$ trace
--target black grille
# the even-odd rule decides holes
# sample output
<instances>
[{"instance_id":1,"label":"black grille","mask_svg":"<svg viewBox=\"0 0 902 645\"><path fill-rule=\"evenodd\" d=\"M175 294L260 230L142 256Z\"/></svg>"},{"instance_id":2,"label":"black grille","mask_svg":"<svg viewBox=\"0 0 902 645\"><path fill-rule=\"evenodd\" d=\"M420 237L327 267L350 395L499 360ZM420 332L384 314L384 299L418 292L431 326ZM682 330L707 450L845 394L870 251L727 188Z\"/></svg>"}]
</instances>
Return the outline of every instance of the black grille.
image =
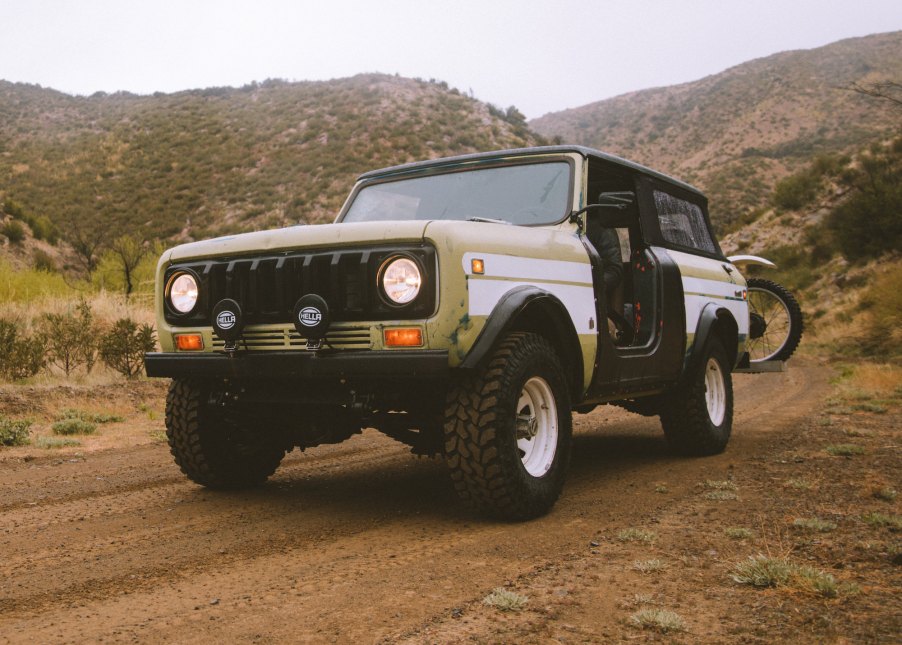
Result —
<instances>
[{"instance_id":1,"label":"black grille","mask_svg":"<svg viewBox=\"0 0 902 645\"><path fill-rule=\"evenodd\" d=\"M435 252L431 246L417 245L367 249L349 249L337 251L294 251L268 255L179 263L167 268L164 284L168 284L170 276L183 270L195 274L200 286L200 301L193 312L184 316L171 309L166 301L166 319L169 323L182 326L209 325L211 308L222 298L232 298L241 305L247 324L289 323L294 305L301 296L315 292L327 301L333 321L351 321L426 318L435 310ZM396 256L414 257L424 272L422 290L415 301L404 307L391 306L382 299L377 284L378 271L385 261Z\"/></svg>"}]
</instances>

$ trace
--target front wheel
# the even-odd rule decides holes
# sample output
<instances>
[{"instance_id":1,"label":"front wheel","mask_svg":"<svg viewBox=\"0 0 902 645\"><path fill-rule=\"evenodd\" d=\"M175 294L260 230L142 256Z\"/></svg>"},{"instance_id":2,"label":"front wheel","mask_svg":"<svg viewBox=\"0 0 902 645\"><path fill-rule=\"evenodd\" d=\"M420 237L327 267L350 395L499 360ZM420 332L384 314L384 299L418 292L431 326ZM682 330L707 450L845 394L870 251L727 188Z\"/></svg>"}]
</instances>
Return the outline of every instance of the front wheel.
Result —
<instances>
[{"instance_id":1,"label":"front wheel","mask_svg":"<svg viewBox=\"0 0 902 645\"><path fill-rule=\"evenodd\" d=\"M725 449L731 434L733 410L733 392L729 363L722 343L716 338L710 338L701 359L686 376L682 384L666 395L660 418L667 441L676 453L693 456L703 456L717 454Z\"/></svg>"},{"instance_id":2,"label":"front wheel","mask_svg":"<svg viewBox=\"0 0 902 645\"><path fill-rule=\"evenodd\" d=\"M530 333L512 333L500 344L486 367L476 374L463 379L451 390L447 399L444 428L444 452L452 480L459 496L484 513L504 519L525 520L547 513L560 495L569 463L572 431L569 390L561 363L552 346L541 336Z\"/></svg>"},{"instance_id":3,"label":"front wheel","mask_svg":"<svg viewBox=\"0 0 902 645\"><path fill-rule=\"evenodd\" d=\"M792 294L780 284L762 278L749 278L748 283L748 299L750 319L749 339L747 345L750 362L755 363L774 360L784 361L789 359L799 344L803 331L803 318L800 306Z\"/></svg>"},{"instance_id":4,"label":"front wheel","mask_svg":"<svg viewBox=\"0 0 902 645\"><path fill-rule=\"evenodd\" d=\"M262 484L277 468L286 452L281 444L265 432L257 432L222 411L221 406L214 405L214 398L205 384L190 380L176 379L171 382L166 402L166 432L172 455L183 472L194 482L213 489L240 489Z\"/></svg>"}]
</instances>

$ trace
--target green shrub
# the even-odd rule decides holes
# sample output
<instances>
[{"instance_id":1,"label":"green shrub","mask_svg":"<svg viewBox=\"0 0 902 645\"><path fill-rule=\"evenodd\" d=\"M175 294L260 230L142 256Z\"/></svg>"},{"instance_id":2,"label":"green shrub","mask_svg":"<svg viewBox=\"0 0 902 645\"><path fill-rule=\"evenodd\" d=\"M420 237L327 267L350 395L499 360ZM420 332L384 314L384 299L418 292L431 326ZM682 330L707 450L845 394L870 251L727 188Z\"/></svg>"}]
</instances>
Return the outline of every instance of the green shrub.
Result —
<instances>
[{"instance_id":1,"label":"green shrub","mask_svg":"<svg viewBox=\"0 0 902 645\"><path fill-rule=\"evenodd\" d=\"M35 442L36 447L46 449L55 449L67 447L76 447L81 445L81 442L77 440L67 438L49 437L39 437Z\"/></svg>"},{"instance_id":2,"label":"green shrub","mask_svg":"<svg viewBox=\"0 0 902 645\"><path fill-rule=\"evenodd\" d=\"M96 430L96 424L76 418L67 418L52 424L51 428L53 433L57 435L82 435L93 434Z\"/></svg>"},{"instance_id":3,"label":"green shrub","mask_svg":"<svg viewBox=\"0 0 902 645\"><path fill-rule=\"evenodd\" d=\"M44 240L53 245L57 244L59 237L59 233L55 225L45 216L41 216L29 222L34 238L40 240Z\"/></svg>"},{"instance_id":4,"label":"green shrub","mask_svg":"<svg viewBox=\"0 0 902 645\"><path fill-rule=\"evenodd\" d=\"M56 267L54 262L50 255L41 249L35 249L33 257L33 266L36 271L41 271L49 273L53 273L56 272Z\"/></svg>"},{"instance_id":5,"label":"green shrub","mask_svg":"<svg viewBox=\"0 0 902 645\"><path fill-rule=\"evenodd\" d=\"M21 204L12 199L5 199L3 206L3 213L7 214L16 219L21 219L25 218L24 209Z\"/></svg>"},{"instance_id":6,"label":"green shrub","mask_svg":"<svg viewBox=\"0 0 902 645\"><path fill-rule=\"evenodd\" d=\"M25 228L21 223L15 220L11 220L0 226L0 234L6 236L10 243L16 245L21 244L25 237Z\"/></svg>"},{"instance_id":7,"label":"green shrub","mask_svg":"<svg viewBox=\"0 0 902 645\"><path fill-rule=\"evenodd\" d=\"M64 314L44 313L39 322L39 337L45 348L47 361L63 370L67 377L78 367L84 365L87 371L91 371L96 361L98 329L90 305L83 300L75 308L75 312Z\"/></svg>"},{"instance_id":8,"label":"green shrub","mask_svg":"<svg viewBox=\"0 0 902 645\"><path fill-rule=\"evenodd\" d=\"M836 208L827 219L827 226L833 233L844 255L851 260L868 260L884 253L902 248L902 219L899 215L902 210L902 136L888 145L875 144L867 153L861 155L857 165L846 170L840 178L840 183L851 192L850 197Z\"/></svg>"},{"instance_id":9,"label":"green shrub","mask_svg":"<svg viewBox=\"0 0 902 645\"><path fill-rule=\"evenodd\" d=\"M861 349L866 354L887 358L902 355L902 291L899 287L902 282L902 263L897 263L886 271L876 276L865 292L861 303L870 309L871 320L860 340Z\"/></svg>"},{"instance_id":10,"label":"green shrub","mask_svg":"<svg viewBox=\"0 0 902 645\"><path fill-rule=\"evenodd\" d=\"M20 335L18 323L0 318L0 376L8 380L18 380L31 377L38 373L45 365L44 349L40 340L29 336Z\"/></svg>"},{"instance_id":11,"label":"green shrub","mask_svg":"<svg viewBox=\"0 0 902 645\"><path fill-rule=\"evenodd\" d=\"M0 445L7 446L14 446L25 445L29 443L30 431L30 427L33 422L29 420L20 420L8 419L0 414Z\"/></svg>"},{"instance_id":12,"label":"green shrub","mask_svg":"<svg viewBox=\"0 0 902 645\"><path fill-rule=\"evenodd\" d=\"M99 413L93 413L70 408L65 410L57 416L57 420L78 419L88 422L98 424L115 423L124 421L124 417L118 415Z\"/></svg>"},{"instance_id":13,"label":"green shrub","mask_svg":"<svg viewBox=\"0 0 902 645\"><path fill-rule=\"evenodd\" d=\"M116 321L112 328L101 337L99 345L100 355L105 364L129 378L136 376L144 369L144 353L154 351L156 344L155 331L149 324L140 325L128 317Z\"/></svg>"},{"instance_id":14,"label":"green shrub","mask_svg":"<svg viewBox=\"0 0 902 645\"><path fill-rule=\"evenodd\" d=\"M779 210L797 210L810 204L818 195L824 186L823 178L807 170L802 172L789 176L778 182L775 187L773 197L773 203Z\"/></svg>"}]
</instances>

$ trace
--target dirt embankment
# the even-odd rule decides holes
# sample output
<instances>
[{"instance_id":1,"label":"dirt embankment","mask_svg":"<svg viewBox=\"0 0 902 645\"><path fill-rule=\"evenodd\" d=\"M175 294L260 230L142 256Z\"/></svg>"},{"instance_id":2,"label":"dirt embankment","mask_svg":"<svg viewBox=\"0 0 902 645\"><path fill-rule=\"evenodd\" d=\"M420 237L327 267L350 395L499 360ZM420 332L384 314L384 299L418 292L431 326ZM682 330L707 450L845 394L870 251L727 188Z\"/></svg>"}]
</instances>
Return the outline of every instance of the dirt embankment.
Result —
<instances>
[{"instance_id":1,"label":"dirt embankment","mask_svg":"<svg viewBox=\"0 0 902 645\"><path fill-rule=\"evenodd\" d=\"M591 642L662 638L685 642L890 641L900 633L899 568L891 562L898 534L859 519L874 509L898 518L897 501L873 498L871 490L899 488L898 409L879 416L858 412L825 418L824 401L830 394L827 368L796 366L785 374L737 378L734 437L726 454L704 460L669 456L657 422L607 407L577 418L573 467L563 497L549 516L525 524L504 524L476 518L456 501L440 462L414 458L400 445L370 430L341 445L291 453L268 484L252 492L216 493L191 484L179 473L162 442L146 443L146 436L162 430L162 420L145 407L103 434L145 437L143 445L64 450L35 458L26 448L0 451L0 642ZM734 564L758 553L777 554L822 568L848 587L832 599L781 588L761 590L739 585L730 578ZM686 630L665 636L632 626L629 619L642 607L668 609L682 616ZM851 422L868 431L854 440L866 453L847 458L830 456L823 447L850 440L832 436ZM528 597L522 611L503 613L481 602L497 586ZM833 517L833 532L803 535L792 529L794 518L816 515ZM723 530L746 527L750 535L731 540ZM628 540L629 528L653 537Z\"/></svg>"}]
</instances>

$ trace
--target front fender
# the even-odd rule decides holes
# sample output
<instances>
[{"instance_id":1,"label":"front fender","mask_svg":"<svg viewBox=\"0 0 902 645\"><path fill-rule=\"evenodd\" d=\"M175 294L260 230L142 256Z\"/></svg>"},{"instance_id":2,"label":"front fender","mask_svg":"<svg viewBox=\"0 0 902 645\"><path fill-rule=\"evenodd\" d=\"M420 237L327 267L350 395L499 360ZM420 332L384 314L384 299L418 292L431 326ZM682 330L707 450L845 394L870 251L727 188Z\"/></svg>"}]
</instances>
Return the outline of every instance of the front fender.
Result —
<instances>
[{"instance_id":1,"label":"front fender","mask_svg":"<svg viewBox=\"0 0 902 645\"><path fill-rule=\"evenodd\" d=\"M543 334L562 354L561 359L570 379L576 400L581 399L583 382L583 363L582 350L577 333L566 307L556 296L537 287L524 285L512 289L501 298L487 319L486 323L460 367L474 369L481 366L490 356L495 346L509 333L515 331L532 331Z\"/></svg>"}]
</instances>

